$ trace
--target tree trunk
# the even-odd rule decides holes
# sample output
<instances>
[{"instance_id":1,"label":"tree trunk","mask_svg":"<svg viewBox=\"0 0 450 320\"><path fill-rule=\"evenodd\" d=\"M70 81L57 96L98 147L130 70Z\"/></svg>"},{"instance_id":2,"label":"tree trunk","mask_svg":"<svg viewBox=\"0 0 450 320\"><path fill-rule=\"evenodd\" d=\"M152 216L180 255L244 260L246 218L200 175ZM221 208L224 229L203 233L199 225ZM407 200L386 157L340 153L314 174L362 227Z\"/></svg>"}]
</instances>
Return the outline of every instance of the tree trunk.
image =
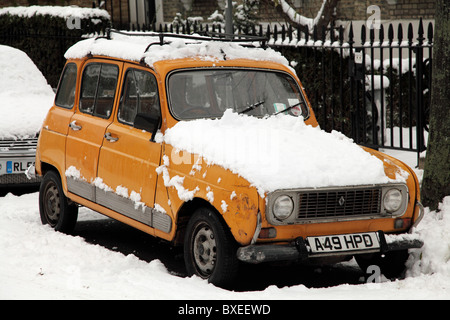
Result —
<instances>
[{"instance_id":1,"label":"tree trunk","mask_svg":"<svg viewBox=\"0 0 450 320\"><path fill-rule=\"evenodd\" d=\"M436 0L435 29L435 37L433 53L433 63L432 67L433 73L430 114L430 127L424 172L422 192L422 200L423 204L433 210L437 209L439 203L445 196L450 195L450 80L450 3L446 0Z\"/></svg>"}]
</instances>

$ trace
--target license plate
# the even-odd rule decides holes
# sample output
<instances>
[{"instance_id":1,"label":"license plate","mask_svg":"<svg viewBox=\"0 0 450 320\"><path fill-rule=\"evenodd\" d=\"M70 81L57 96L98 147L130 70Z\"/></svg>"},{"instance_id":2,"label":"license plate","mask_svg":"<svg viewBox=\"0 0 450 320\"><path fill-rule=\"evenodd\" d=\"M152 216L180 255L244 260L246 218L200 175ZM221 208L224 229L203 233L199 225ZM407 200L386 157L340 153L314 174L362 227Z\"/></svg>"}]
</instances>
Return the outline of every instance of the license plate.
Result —
<instances>
[{"instance_id":1,"label":"license plate","mask_svg":"<svg viewBox=\"0 0 450 320\"><path fill-rule=\"evenodd\" d=\"M332 252L353 251L376 249L380 249L380 243L376 232L371 232L369 233L358 233L354 234L334 235L326 236L308 237L307 240L309 245L311 249L311 253L328 253Z\"/></svg>"},{"instance_id":2,"label":"license plate","mask_svg":"<svg viewBox=\"0 0 450 320\"><path fill-rule=\"evenodd\" d=\"M33 160L29 159L22 160L16 159L18 160L11 160L1 161L0 164L0 174L9 174L24 173L30 165L34 164L34 158Z\"/></svg>"}]
</instances>

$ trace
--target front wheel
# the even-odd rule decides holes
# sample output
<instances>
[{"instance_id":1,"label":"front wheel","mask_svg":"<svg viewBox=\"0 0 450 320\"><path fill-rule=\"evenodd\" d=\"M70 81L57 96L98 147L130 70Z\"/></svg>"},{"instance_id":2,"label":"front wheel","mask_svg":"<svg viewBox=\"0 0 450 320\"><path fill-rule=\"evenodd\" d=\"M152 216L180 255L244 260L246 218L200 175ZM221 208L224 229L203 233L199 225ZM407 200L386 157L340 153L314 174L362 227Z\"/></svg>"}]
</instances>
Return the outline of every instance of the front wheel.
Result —
<instances>
[{"instance_id":1,"label":"front wheel","mask_svg":"<svg viewBox=\"0 0 450 320\"><path fill-rule=\"evenodd\" d=\"M215 212L207 208L199 208L191 218L187 226L184 244L184 257L187 271L190 276L195 275L208 280L208 282L220 287L225 287L231 283L237 274L238 266L238 261L236 255L237 246L234 239L221 220Z\"/></svg>"},{"instance_id":2,"label":"front wheel","mask_svg":"<svg viewBox=\"0 0 450 320\"><path fill-rule=\"evenodd\" d=\"M69 204L68 200L64 194L62 187L61 180L58 174L53 171L48 171L44 176L43 180L41 183L39 193L39 206L41 221L44 224L48 224L57 231L65 233L71 233L75 226L78 215L78 207L73 204Z\"/></svg>"}]
</instances>

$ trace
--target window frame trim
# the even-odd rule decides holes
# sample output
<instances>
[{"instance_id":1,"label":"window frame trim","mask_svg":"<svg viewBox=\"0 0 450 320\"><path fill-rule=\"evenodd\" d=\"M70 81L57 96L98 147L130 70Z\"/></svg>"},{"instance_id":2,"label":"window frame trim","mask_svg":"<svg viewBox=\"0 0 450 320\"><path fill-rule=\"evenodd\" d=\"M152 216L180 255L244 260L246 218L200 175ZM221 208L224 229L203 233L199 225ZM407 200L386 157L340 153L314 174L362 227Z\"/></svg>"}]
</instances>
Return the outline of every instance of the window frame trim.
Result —
<instances>
[{"instance_id":1,"label":"window frame trim","mask_svg":"<svg viewBox=\"0 0 450 320\"><path fill-rule=\"evenodd\" d=\"M81 113L103 119L110 119L114 112L114 106L116 102L116 97L118 89L118 85L121 79L120 75L121 71L120 66L114 63L110 63L106 61L91 61L93 62L88 62L83 66L81 76L80 83L79 96L78 111ZM117 70L117 77L113 96L112 97L113 101L109 116L104 116L95 112L97 108L98 91L103 65L107 65L115 67ZM96 64L100 65L100 68L97 81L95 90L94 103L94 108L91 113L87 112L80 108L81 100L82 102L83 82L83 77L87 68L92 65L96 65Z\"/></svg>"},{"instance_id":2,"label":"window frame trim","mask_svg":"<svg viewBox=\"0 0 450 320\"><path fill-rule=\"evenodd\" d=\"M74 62L68 62L64 67L63 71L62 71L60 79L58 83L58 86L56 90L54 102L55 106L68 110L72 110L76 104L75 102L77 97L77 93L78 73L78 65ZM61 87L65 73L66 72L68 67L73 65L74 66L75 66L76 73L75 84L75 94L74 96L72 105L69 107L64 106L57 104L57 100Z\"/></svg>"}]
</instances>

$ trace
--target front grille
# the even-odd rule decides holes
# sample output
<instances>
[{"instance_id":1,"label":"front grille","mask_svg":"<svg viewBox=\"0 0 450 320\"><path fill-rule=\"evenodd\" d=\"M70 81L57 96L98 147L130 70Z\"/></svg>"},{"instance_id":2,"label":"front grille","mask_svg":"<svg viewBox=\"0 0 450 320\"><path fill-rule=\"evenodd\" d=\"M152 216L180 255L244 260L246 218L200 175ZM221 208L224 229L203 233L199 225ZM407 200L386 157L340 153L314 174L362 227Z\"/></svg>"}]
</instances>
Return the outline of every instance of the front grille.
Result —
<instances>
[{"instance_id":1,"label":"front grille","mask_svg":"<svg viewBox=\"0 0 450 320\"><path fill-rule=\"evenodd\" d=\"M8 140L1 140L0 138L0 153L3 152L25 152L36 149L38 139L36 138L32 138L28 139Z\"/></svg>"},{"instance_id":2,"label":"front grille","mask_svg":"<svg viewBox=\"0 0 450 320\"><path fill-rule=\"evenodd\" d=\"M298 195L299 202L297 219L315 219L335 217L371 216L380 214L381 196L381 188L365 188L365 189L331 190L312 191L300 192Z\"/></svg>"}]
</instances>

